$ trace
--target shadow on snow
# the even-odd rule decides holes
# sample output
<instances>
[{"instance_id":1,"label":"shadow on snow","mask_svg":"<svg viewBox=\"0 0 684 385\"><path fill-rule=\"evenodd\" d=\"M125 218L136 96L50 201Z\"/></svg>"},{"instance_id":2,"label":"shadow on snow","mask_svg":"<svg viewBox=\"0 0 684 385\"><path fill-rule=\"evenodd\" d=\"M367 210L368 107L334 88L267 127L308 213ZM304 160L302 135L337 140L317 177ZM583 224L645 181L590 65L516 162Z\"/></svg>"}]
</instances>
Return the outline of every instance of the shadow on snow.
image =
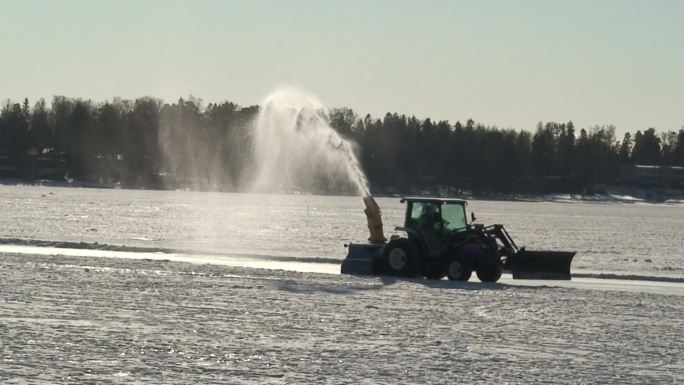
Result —
<instances>
[{"instance_id":1,"label":"shadow on snow","mask_svg":"<svg viewBox=\"0 0 684 385\"><path fill-rule=\"evenodd\" d=\"M344 295L355 294L360 292L382 290L399 283L404 283L421 285L428 288L437 289L479 291L496 291L514 289L535 290L552 288L552 286L542 285L537 286L515 285L500 283L467 282L444 280L434 280L418 278L404 278L388 276L380 276L374 277L349 275L354 278L347 283L311 283L292 280L287 280L280 283L277 289L294 293L306 294L321 293L339 294Z\"/></svg>"}]
</instances>

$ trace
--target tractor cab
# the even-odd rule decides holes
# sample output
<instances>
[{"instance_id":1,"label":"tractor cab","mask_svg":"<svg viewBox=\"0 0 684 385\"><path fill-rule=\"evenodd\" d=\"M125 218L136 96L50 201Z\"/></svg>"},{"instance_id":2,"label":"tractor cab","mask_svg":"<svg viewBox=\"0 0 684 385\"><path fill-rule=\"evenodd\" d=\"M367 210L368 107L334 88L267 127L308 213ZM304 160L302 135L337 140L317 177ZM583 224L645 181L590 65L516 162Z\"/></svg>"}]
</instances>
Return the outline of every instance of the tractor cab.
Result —
<instances>
[{"instance_id":1,"label":"tractor cab","mask_svg":"<svg viewBox=\"0 0 684 385\"><path fill-rule=\"evenodd\" d=\"M441 254L444 240L450 238L451 235L459 231L463 231L467 229L466 211L465 212L466 201L456 199L436 198L420 198L408 197L402 199L401 202L406 204L406 210L404 226L403 230L415 232L424 243L430 256L435 257Z\"/></svg>"},{"instance_id":2,"label":"tractor cab","mask_svg":"<svg viewBox=\"0 0 684 385\"><path fill-rule=\"evenodd\" d=\"M429 231L438 233L453 232L467 229L467 224L466 213L465 209L467 202L463 200L442 198L423 198L407 197L401 199L401 203L407 203L404 227L418 232Z\"/></svg>"}]
</instances>

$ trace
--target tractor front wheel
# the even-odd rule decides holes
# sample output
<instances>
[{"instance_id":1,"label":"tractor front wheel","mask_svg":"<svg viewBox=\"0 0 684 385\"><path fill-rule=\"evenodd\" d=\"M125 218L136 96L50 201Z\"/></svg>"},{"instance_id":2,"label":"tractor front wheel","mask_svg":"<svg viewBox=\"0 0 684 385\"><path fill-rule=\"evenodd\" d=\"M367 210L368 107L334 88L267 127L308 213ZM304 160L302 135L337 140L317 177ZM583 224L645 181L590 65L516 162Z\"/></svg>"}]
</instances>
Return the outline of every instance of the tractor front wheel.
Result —
<instances>
[{"instance_id":1,"label":"tractor front wheel","mask_svg":"<svg viewBox=\"0 0 684 385\"><path fill-rule=\"evenodd\" d=\"M502 266L498 265L483 266L479 268L476 272L478 279L482 282L497 282L500 278L502 274Z\"/></svg>"},{"instance_id":2,"label":"tractor front wheel","mask_svg":"<svg viewBox=\"0 0 684 385\"><path fill-rule=\"evenodd\" d=\"M408 239L402 239L393 240L384 250L383 257L384 273L389 275L405 277L410 277L415 275L417 270L418 260Z\"/></svg>"},{"instance_id":3,"label":"tractor front wheel","mask_svg":"<svg viewBox=\"0 0 684 385\"><path fill-rule=\"evenodd\" d=\"M472 270L470 266L464 258L457 257L450 260L447 265L446 271L448 279L454 281L468 281L472 274Z\"/></svg>"}]
</instances>

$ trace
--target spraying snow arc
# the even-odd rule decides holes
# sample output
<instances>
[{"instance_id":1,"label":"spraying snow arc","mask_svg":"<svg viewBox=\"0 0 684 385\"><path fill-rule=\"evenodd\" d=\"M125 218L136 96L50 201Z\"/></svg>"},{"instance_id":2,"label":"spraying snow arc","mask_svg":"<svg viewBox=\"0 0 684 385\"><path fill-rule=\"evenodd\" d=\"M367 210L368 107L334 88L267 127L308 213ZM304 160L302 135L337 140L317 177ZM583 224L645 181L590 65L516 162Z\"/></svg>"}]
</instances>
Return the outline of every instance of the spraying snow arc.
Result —
<instances>
[{"instance_id":1,"label":"spraying snow arc","mask_svg":"<svg viewBox=\"0 0 684 385\"><path fill-rule=\"evenodd\" d=\"M270 193L277 192L303 191L312 193L346 191L365 196L370 195L367 180L354 153L353 145L343 138L330 126L325 106L310 92L294 88L280 88L268 95L262 103L255 127L253 144L256 168L251 188L253 191Z\"/></svg>"}]
</instances>

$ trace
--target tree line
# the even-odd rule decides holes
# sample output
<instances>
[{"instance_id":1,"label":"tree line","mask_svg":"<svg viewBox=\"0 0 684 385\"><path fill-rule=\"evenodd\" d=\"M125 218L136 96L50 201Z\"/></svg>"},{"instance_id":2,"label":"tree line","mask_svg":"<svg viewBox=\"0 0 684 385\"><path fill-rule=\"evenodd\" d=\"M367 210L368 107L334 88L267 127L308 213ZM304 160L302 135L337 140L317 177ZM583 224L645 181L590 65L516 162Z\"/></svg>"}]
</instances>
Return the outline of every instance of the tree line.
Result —
<instances>
[{"instance_id":1,"label":"tree line","mask_svg":"<svg viewBox=\"0 0 684 385\"><path fill-rule=\"evenodd\" d=\"M203 104L201 100L192 97L171 103L148 97L129 100L116 98L102 103L56 95L49 104L43 98L31 105L27 98L21 103L6 100L0 112L0 176L33 179L63 177L108 184L119 183L124 186L154 188L191 186L204 189L238 190L251 161L251 126L259 110L258 106L242 107L230 102ZM538 192L555 191L578 192L599 184L614 181L621 166L633 164L669 166L684 166L684 130L657 132L653 127L627 134L619 140L615 139L615 126L596 126L577 129L572 121L539 123L535 131L503 129L470 121L453 123L390 113L381 118L360 117L349 108L335 108L328 111L330 123L339 133L355 142L360 160L374 191L387 192L405 192L442 186L479 192Z\"/></svg>"}]
</instances>

